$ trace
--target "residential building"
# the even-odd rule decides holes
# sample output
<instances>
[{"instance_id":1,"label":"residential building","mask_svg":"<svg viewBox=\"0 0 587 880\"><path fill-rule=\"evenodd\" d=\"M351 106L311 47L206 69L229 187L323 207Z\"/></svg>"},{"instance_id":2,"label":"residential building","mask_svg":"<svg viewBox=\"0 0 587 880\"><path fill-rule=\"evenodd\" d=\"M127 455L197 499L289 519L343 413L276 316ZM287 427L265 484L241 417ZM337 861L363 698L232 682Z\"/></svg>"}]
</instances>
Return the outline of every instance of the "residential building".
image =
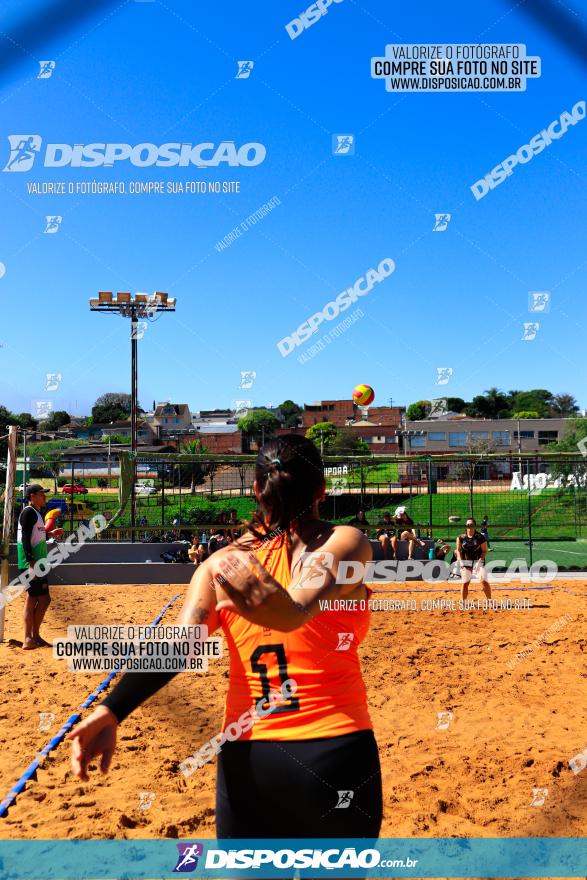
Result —
<instances>
[{"instance_id":1,"label":"residential building","mask_svg":"<svg viewBox=\"0 0 587 880\"><path fill-rule=\"evenodd\" d=\"M159 436L163 436L171 432L175 433L182 430L190 428L192 424L192 416L188 404L184 403L180 404L176 404L168 402L163 402L156 405L152 419L152 423L154 427L159 429Z\"/></svg>"},{"instance_id":2,"label":"residential building","mask_svg":"<svg viewBox=\"0 0 587 880\"><path fill-rule=\"evenodd\" d=\"M359 414L355 405L351 399L345 400L334 400L316 401L311 404L305 404L302 416L302 426L306 429L319 422L328 421L339 427L344 427L351 421L357 418Z\"/></svg>"},{"instance_id":3,"label":"residential building","mask_svg":"<svg viewBox=\"0 0 587 880\"><path fill-rule=\"evenodd\" d=\"M90 436L98 439L107 440L109 436L113 435L131 438L131 421L128 419L106 423L96 423L91 426ZM145 420L141 418L137 420L137 441L138 445L146 445L154 443L158 438L158 431Z\"/></svg>"}]
</instances>

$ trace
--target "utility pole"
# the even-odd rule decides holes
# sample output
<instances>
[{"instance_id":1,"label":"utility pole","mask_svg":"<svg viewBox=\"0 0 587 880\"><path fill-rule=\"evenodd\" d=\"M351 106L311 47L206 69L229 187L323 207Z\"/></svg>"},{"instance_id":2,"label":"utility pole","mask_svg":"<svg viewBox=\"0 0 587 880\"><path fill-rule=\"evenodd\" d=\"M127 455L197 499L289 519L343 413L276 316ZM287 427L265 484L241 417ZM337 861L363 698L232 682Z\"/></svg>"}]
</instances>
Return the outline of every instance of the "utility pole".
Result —
<instances>
[{"instance_id":1,"label":"utility pole","mask_svg":"<svg viewBox=\"0 0 587 880\"><path fill-rule=\"evenodd\" d=\"M17 447L17 426L8 426L8 445L6 479L4 516L2 528L2 558L0 564L0 589L6 588L9 584L9 551L13 519L13 504L14 500ZM5 611L4 601L0 601L0 643L4 637Z\"/></svg>"},{"instance_id":2,"label":"utility pole","mask_svg":"<svg viewBox=\"0 0 587 880\"><path fill-rule=\"evenodd\" d=\"M134 297L128 292L118 292L114 299L112 292L100 291L97 299L90 299L90 311L117 313L124 317L130 317L131 321L131 478L131 492L130 496L131 508L131 542L135 541L136 513L136 472L137 438L138 382L138 361L137 354L138 328L138 318L152 318L155 312L175 312L176 298L169 298L167 293L157 292L152 295L137 293Z\"/></svg>"},{"instance_id":3,"label":"utility pole","mask_svg":"<svg viewBox=\"0 0 587 880\"><path fill-rule=\"evenodd\" d=\"M26 500L27 468L27 440L26 429L23 429L23 484L23 496Z\"/></svg>"}]
</instances>

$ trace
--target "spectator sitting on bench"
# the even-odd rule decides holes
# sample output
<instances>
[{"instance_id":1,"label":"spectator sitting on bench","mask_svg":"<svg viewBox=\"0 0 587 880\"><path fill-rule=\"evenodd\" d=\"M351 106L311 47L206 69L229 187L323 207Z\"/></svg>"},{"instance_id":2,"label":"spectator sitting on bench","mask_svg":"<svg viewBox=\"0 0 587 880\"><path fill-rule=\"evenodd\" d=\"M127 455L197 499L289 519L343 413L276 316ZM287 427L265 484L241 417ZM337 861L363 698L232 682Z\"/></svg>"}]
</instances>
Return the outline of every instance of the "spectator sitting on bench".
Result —
<instances>
[{"instance_id":1,"label":"spectator sitting on bench","mask_svg":"<svg viewBox=\"0 0 587 880\"><path fill-rule=\"evenodd\" d=\"M239 523L237 517L237 510L233 508L229 510L229 515L227 523L228 527L227 532L231 542L235 541L239 537L242 535L242 531L239 527Z\"/></svg>"},{"instance_id":2,"label":"spectator sitting on bench","mask_svg":"<svg viewBox=\"0 0 587 880\"><path fill-rule=\"evenodd\" d=\"M222 548L228 546L231 542L224 529L218 529L210 538L208 545L208 549L209 555Z\"/></svg>"},{"instance_id":3,"label":"spectator sitting on bench","mask_svg":"<svg viewBox=\"0 0 587 880\"><path fill-rule=\"evenodd\" d=\"M391 540L395 537L396 531L393 521L389 512L385 511L382 521L378 524L377 533L377 537L382 549L384 559L393 558Z\"/></svg>"},{"instance_id":4,"label":"spectator sitting on bench","mask_svg":"<svg viewBox=\"0 0 587 880\"><path fill-rule=\"evenodd\" d=\"M397 559L397 547L398 535L400 540L408 540L408 559L413 559L413 550L416 543L421 547L425 547L425 542L417 538L412 528L414 524L413 520L407 515L405 506L401 506L396 509L393 519L393 523L396 528L396 533L391 539L391 544L393 552L393 557Z\"/></svg>"},{"instance_id":5,"label":"spectator sitting on bench","mask_svg":"<svg viewBox=\"0 0 587 880\"><path fill-rule=\"evenodd\" d=\"M348 521L348 525L350 525L360 529L364 534L368 534L369 529L370 525L365 515L365 510L359 509L355 517Z\"/></svg>"},{"instance_id":6,"label":"spectator sitting on bench","mask_svg":"<svg viewBox=\"0 0 587 880\"><path fill-rule=\"evenodd\" d=\"M197 567L208 558L208 552L206 546L200 543L198 545L198 538L195 534L193 542L188 551L188 557L194 564Z\"/></svg>"}]
</instances>

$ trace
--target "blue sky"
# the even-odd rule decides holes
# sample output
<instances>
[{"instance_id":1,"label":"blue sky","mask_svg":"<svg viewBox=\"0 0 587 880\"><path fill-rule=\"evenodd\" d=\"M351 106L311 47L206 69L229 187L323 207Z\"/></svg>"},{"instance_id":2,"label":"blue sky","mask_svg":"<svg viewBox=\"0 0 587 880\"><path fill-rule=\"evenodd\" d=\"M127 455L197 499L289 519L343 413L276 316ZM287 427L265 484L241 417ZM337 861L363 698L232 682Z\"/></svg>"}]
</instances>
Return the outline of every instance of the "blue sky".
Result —
<instances>
[{"instance_id":1,"label":"blue sky","mask_svg":"<svg viewBox=\"0 0 587 880\"><path fill-rule=\"evenodd\" d=\"M242 3L130 2L114 5L50 42L22 46L22 60L1 78L1 166L7 162L9 133L40 133L44 143L260 142L268 148L265 162L254 168L135 168L127 162L110 169L43 168L38 162L28 173L0 173L0 197L5 221L0 254L7 271L0 281L0 403L27 412L35 399L51 399L55 408L86 415L99 393L129 390L129 321L90 313L87 300L99 290L167 291L178 299L177 312L150 325L139 344L141 405L165 399L189 403L192 410L229 406L239 397L261 404L348 397L359 381L374 385L377 403L407 404L418 399L450 395L468 398L493 385L505 390L538 387L573 393L585 408L584 374L587 120L582 121L477 203L468 187L586 95L585 69L556 39L508 4L500 2L453 6L429 2L394 7L381 0L344 0L292 42L284 28L307 4L290 0L254 9ZM528 54L542 57L542 78L528 80L525 93L393 94L370 76L370 59L391 43L526 43ZM305 365L296 359L309 345L282 359L275 344L386 256L396 261L396 271L359 303L365 316ZM28 195L27 182L240 180L239 195ZM552 291L552 305L532 343L521 340L530 290ZM274 195L281 204L220 254L213 245ZM355 156L332 156L332 133L353 133L357 139ZM22 13L14 0L0 5L2 28L6 32ZM45 372L62 372L62 385L54 394L44 390ZM64 216L58 234L43 235L46 214ZM239 389L240 370L256 370L257 380L250 392ZM51 79L36 79L39 59L58 62ZM238 59L256 62L249 80L235 79ZM452 213L446 232L432 233L436 212ZM437 366L454 369L449 385L436 385ZM26 350L31 334L44 342Z\"/></svg>"}]
</instances>

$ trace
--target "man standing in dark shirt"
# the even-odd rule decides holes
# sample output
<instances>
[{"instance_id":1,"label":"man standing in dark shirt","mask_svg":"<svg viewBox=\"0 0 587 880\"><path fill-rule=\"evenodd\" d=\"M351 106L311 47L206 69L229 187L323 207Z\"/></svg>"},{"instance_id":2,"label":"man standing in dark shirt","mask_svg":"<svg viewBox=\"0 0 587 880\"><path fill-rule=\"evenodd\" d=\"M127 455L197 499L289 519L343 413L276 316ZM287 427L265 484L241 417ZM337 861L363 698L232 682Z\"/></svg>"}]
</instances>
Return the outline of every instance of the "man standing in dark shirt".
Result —
<instances>
[{"instance_id":1,"label":"man standing in dark shirt","mask_svg":"<svg viewBox=\"0 0 587 880\"><path fill-rule=\"evenodd\" d=\"M46 490L38 484L32 484L26 488L26 498L28 502L19 516L17 538L18 567L21 572L33 569L37 563L41 563L47 559L46 528L40 511L46 504ZM25 601L23 650L30 650L40 647L51 647L40 635L40 627L50 603L50 598L47 575L43 574L33 578L28 586ZM51 537L57 538L63 536L63 529L53 527L49 533Z\"/></svg>"},{"instance_id":2,"label":"man standing in dark shirt","mask_svg":"<svg viewBox=\"0 0 587 880\"><path fill-rule=\"evenodd\" d=\"M462 600L468 599L468 587L473 574L479 576L483 592L487 598L491 599L491 588L487 579L487 573L485 567L485 559L487 551L487 544L485 536L477 530L475 518L469 517L466 523L466 532L457 537L455 554L460 564L462 583Z\"/></svg>"}]
</instances>

